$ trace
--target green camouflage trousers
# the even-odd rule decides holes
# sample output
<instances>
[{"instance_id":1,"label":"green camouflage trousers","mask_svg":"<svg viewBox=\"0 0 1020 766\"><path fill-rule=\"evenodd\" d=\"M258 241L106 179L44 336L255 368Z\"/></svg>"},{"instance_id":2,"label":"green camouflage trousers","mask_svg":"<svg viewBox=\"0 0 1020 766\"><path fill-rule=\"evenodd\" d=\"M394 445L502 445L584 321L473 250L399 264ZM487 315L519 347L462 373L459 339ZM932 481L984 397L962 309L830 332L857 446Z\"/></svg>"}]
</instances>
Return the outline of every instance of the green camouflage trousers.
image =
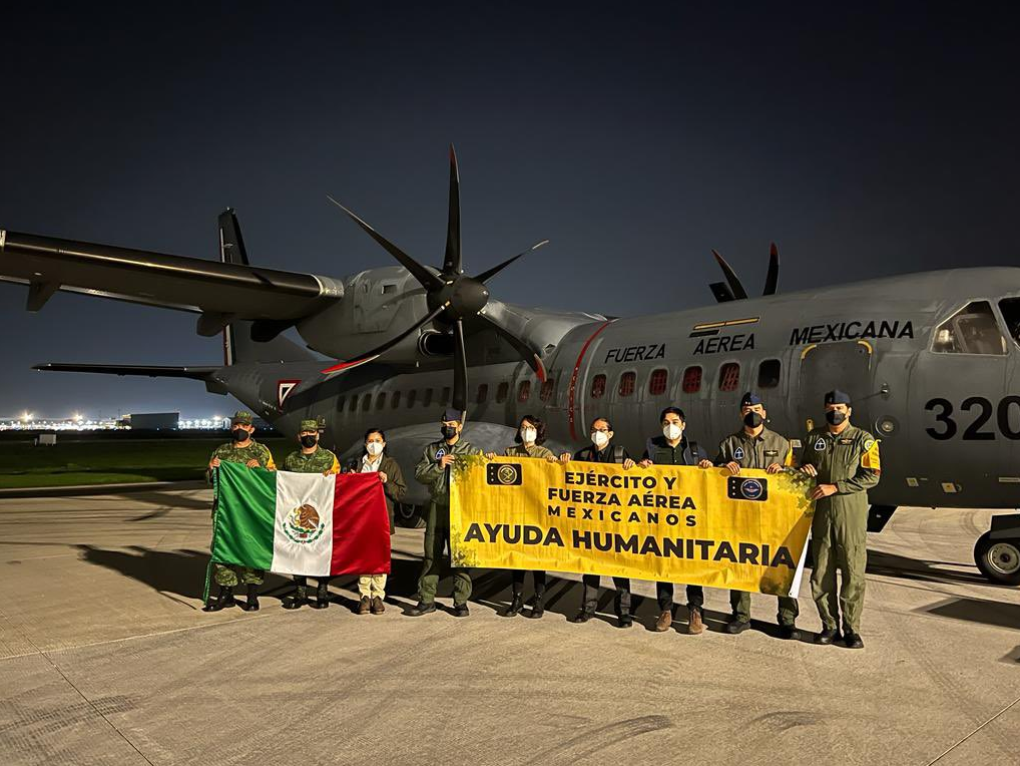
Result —
<instances>
[{"instance_id":1,"label":"green camouflage trousers","mask_svg":"<svg viewBox=\"0 0 1020 766\"><path fill-rule=\"evenodd\" d=\"M214 580L219 587L235 587L239 584L250 585L262 585L264 578L264 571L245 567L214 563Z\"/></svg>"},{"instance_id":2,"label":"green camouflage trousers","mask_svg":"<svg viewBox=\"0 0 1020 766\"><path fill-rule=\"evenodd\" d=\"M433 602L436 596L444 559L444 553L450 542L450 509L448 504L441 505L430 501L426 515L426 529L424 541L424 556L422 572L418 584L418 596L420 601L428 604ZM452 568L454 583L454 605L465 604L471 595L472 583L468 569Z\"/></svg>"},{"instance_id":3,"label":"green camouflage trousers","mask_svg":"<svg viewBox=\"0 0 1020 766\"><path fill-rule=\"evenodd\" d=\"M743 622L750 622L751 596L750 592L731 590L730 599L733 617ZM796 619L799 614L799 605L797 599L779 596L778 601L777 621L779 625L788 626L794 626Z\"/></svg>"}]
</instances>

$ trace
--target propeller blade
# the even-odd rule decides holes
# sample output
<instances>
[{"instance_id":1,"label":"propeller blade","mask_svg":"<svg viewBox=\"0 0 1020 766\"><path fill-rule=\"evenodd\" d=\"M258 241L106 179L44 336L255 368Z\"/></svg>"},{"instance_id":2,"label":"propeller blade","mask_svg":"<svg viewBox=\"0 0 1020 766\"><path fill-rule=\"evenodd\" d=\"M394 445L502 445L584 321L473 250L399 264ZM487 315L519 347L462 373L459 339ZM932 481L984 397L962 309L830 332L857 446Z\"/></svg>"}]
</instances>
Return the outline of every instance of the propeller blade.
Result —
<instances>
[{"instance_id":1,"label":"propeller blade","mask_svg":"<svg viewBox=\"0 0 1020 766\"><path fill-rule=\"evenodd\" d=\"M461 240L459 172L454 146L450 144L450 175L448 225L446 248L442 273L447 276L455 276L463 273L462 263Z\"/></svg>"},{"instance_id":2,"label":"propeller blade","mask_svg":"<svg viewBox=\"0 0 1020 766\"><path fill-rule=\"evenodd\" d=\"M542 361L537 352L523 341L489 316L480 313L476 316L485 322L515 349L523 360L527 363L536 374L540 382L546 382L546 370Z\"/></svg>"},{"instance_id":3,"label":"propeller blade","mask_svg":"<svg viewBox=\"0 0 1020 766\"><path fill-rule=\"evenodd\" d=\"M537 243L527 250L522 252L483 272L476 277L477 281L485 283L509 265L521 257L549 243L548 239Z\"/></svg>"},{"instance_id":4,"label":"propeller blade","mask_svg":"<svg viewBox=\"0 0 1020 766\"><path fill-rule=\"evenodd\" d=\"M444 282L395 245L384 238L366 222L327 194L328 200L341 209L371 237L393 256L403 266L411 273L422 286L428 290L442 289Z\"/></svg>"},{"instance_id":5,"label":"propeller blade","mask_svg":"<svg viewBox=\"0 0 1020 766\"><path fill-rule=\"evenodd\" d=\"M713 249L712 252L716 260L723 272L727 282L731 289L735 299L747 299L748 296L745 290L735 272L720 254Z\"/></svg>"},{"instance_id":6,"label":"propeller blade","mask_svg":"<svg viewBox=\"0 0 1020 766\"><path fill-rule=\"evenodd\" d=\"M463 324L462 319L457 319L453 327L454 343L454 380L452 404L454 408L461 412L461 420L463 424L466 413L468 380Z\"/></svg>"},{"instance_id":7,"label":"propeller blade","mask_svg":"<svg viewBox=\"0 0 1020 766\"><path fill-rule=\"evenodd\" d=\"M324 375L345 370L371 362L396 345L421 327L437 318L446 308L448 304L444 304L403 332L380 346L362 355L358 359L340 362L321 371Z\"/></svg>"},{"instance_id":8,"label":"propeller blade","mask_svg":"<svg viewBox=\"0 0 1020 766\"><path fill-rule=\"evenodd\" d=\"M763 295L767 296L775 294L778 288L779 266L779 256L778 249L774 241L770 247L770 254L769 263Z\"/></svg>"}]
</instances>

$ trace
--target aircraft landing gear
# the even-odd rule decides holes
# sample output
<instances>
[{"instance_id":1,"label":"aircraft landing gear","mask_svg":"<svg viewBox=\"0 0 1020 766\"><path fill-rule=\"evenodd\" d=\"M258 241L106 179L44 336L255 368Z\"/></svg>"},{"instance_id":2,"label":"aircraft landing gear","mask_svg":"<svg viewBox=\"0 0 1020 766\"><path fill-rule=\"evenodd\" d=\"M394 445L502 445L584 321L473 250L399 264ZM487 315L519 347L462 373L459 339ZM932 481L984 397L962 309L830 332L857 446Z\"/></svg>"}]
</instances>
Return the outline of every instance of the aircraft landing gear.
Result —
<instances>
[{"instance_id":1,"label":"aircraft landing gear","mask_svg":"<svg viewBox=\"0 0 1020 766\"><path fill-rule=\"evenodd\" d=\"M974 553L975 563L983 575L994 583L1013 586L1020 585L1020 515L993 516L991 530L980 537L975 544Z\"/></svg>"}]
</instances>

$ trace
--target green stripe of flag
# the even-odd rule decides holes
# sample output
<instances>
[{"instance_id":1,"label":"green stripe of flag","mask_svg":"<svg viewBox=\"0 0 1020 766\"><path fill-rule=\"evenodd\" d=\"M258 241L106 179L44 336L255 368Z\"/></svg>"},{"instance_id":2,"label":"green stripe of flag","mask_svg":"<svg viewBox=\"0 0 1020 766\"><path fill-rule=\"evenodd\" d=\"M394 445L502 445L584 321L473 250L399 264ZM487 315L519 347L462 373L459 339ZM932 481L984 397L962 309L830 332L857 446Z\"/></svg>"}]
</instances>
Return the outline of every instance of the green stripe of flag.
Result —
<instances>
[{"instance_id":1,"label":"green stripe of flag","mask_svg":"<svg viewBox=\"0 0 1020 766\"><path fill-rule=\"evenodd\" d=\"M250 469L241 464L222 462L218 468L216 524L212 552L212 561L267 570L272 566L276 495L276 473L262 470Z\"/></svg>"}]
</instances>

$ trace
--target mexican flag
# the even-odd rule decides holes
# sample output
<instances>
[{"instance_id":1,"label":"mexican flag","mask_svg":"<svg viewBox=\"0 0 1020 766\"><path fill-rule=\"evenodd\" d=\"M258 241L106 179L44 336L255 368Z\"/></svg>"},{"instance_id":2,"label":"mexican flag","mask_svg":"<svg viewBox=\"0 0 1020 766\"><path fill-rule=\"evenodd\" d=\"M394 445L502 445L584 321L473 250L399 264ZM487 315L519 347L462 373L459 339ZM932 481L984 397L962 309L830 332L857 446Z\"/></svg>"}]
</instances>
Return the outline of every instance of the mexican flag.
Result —
<instances>
[{"instance_id":1,"label":"mexican flag","mask_svg":"<svg viewBox=\"0 0 1020 766\"><path fill-rule=\"evenodd\" d=\"M319 473L274 472L223 462L215 472L216 507L212 548L212 561L295 575L320 576L350 574L381 574L390 572L390 540L388 514L382 485L376 473L323 475Z\"/></svg>"}]
</instances>

